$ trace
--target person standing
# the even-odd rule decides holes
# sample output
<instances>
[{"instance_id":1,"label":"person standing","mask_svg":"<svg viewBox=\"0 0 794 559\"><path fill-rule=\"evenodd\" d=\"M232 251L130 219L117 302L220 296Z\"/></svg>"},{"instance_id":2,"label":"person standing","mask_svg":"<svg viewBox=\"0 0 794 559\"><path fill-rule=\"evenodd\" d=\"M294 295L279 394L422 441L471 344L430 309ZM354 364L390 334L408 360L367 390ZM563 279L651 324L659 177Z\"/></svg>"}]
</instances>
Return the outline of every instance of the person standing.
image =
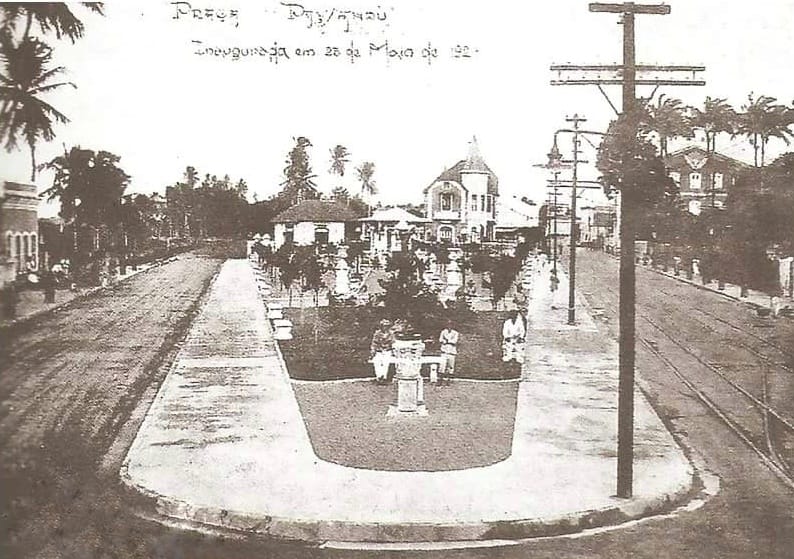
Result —
<instances>
[{"instance_id":1,"label":"person standing","mask_svg":"<svg viewBox=\"0 0 794 559\"><path fill-rule=\"evenodd\" d=\"M383 319L373 334L370 350L370 356L374 367L375 379L378 384L383 384L387 382L388 370L392 355L392 348L395 337L389 320Z\"/></svg>"},{"instance_id":2,"label":"person standing","mask_svg":"<svg viewBox=\"0 0 794 559\"><path fill-rule=\"evenodd\" d=\"M55 303L56 279L52 270L46 270L42 275L41 284L45 299L44 298L45 303Z\"/></svg>"},{"instance_id":3,"label":"person standing","mask_svg":"<svg viewBox=\"0 0 794 559\"><path fill-rule=\"evenodd\" d=\"M445 359L441 373L440 380L440 384L450 384L455 372L455 364L457 352L457 347L460 337L459 333L454 329L452 320L447 320L446 325L439 335L440 349L442 355Z\"/></svg>"},{"instance_id":4,"label":"person standing","mask_svg":"<svg viewBox=\"0 0 794 559\"><path fill-rule=\"evenodd\" d=\"M524 343L526 334L526 330L522 316L518 311L513 311L510 316L503 324L502 334L503 342L502 346L503 354L502 358L503 362L508 362L513 361L519 365L523 363L524 359Z\"/></svg>"}]
</instances>

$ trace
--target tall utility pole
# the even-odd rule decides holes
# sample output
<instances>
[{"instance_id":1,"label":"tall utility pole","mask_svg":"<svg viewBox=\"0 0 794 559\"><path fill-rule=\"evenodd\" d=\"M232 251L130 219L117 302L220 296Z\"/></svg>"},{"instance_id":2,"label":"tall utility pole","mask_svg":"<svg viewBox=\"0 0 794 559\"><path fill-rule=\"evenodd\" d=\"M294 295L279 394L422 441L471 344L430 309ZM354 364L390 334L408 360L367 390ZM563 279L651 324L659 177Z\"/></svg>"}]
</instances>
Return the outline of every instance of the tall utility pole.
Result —
<instances>
[{"instance_id":1,"label":"tall utility pole","mask_svg":"<svg viewBox=\"0 0 794 559\"><path fill-rule=\"evenodd\" d=\"M558 234L557 228L558 210L558 181L559 171L554 173L554 178L552 200L551 208L553 209L553 229L552 233L553 245L553 276L557 277L558 242L557 236Z\"/></svg>"},{"instance_id":2,"label":"tall utility pole","mask_svg":"<svg viewBox=\"0 0 794 559\"><path fill-rule=\"evenodd\" d=\"M579 159L580 135L595 135L603 137L609 135L606 133L580 129L579 124L587 120L576 113L565 121L574 123L574 129L559 129L555 132L553 145L548 155L549 160L547 165L543 166L554 171L554 187L572 188L571 197L570 228L571 250L569 256L569 291L568 324L575 325L575 284L576 262L576 233L578 189L583 188L601 189L602 185L595 181L579 181L578 176L578 163L588 163ZM563 160L557 141L559 133L569 133L573 135L573 144L574 156L573 160ZM572 168L572 179L569 184L560 184L558 178L559 170Z\"/></svg>"},{"instance_id":3,"label":"tall utility pole","mask_svg":"<svg viewBox=\"0 0 794 559\"><path fill-rule=\"evenodd\" d=\"M589 8L590 12L614 13L622 15L623 33L623 62L621 66L609 65L594 65L586 66L560 65L550 67L557 75L551 85L595 84L608 100L614 111L618 112L601 87L605 84L622 84L622 116L627 116L637 110L636 85L705 85L704 81L696 79L696 73L705 69L701 66L637 66L635 56L635 18L636 14L657 15L668 15L671 10L669 5L663 4L647 5L628 2L620 4L604 3L590 3ZM620 244L619 359L617 497L630 498L633 492L634 375L635 361L635 289L633 204L629 190L640 185L631 185L621 194L620 219ZM631 184L631 177L626 177L624 171L624 184ZM636 135L636 130L629 130L625 133ZM638 79L638 70L644 74Z\"/></svg>"},{"instance_id":4,"label":"tall utility pole","mask_svg":"<svg viewBox=\"0 0 794 559\"><path fill-rule=\"evenodd\" d=\"M573 156L571 204L570 239L569 290L568 319L568 325L575 325L575 285L576 263L577 223L577 189L579 154L579 124L587 120L575 113L574 116L566 119L567 122L573 123L574 132L573 137Z\"/></svg>"}]
</instances>

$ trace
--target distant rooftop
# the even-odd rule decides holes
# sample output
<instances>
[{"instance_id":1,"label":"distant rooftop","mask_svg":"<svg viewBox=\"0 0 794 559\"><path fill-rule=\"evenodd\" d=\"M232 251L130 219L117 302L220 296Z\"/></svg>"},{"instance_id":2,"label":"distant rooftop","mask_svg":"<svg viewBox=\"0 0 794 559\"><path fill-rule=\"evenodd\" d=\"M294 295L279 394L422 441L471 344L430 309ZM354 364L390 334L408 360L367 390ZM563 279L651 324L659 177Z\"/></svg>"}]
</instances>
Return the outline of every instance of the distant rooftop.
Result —
<instances>
[{"instance_id":1,"label":"distant rooftop","mask_svg":"<svg viewBox=\"0 0 794 559\"><path fill-rule=\"evenodd\" d=\"M356 217L355 213L347 207L335 201L317 200L305 200L289 208L278 215L273 220L274 223L320 222L340 222L355 221Z\"/></svg>"}]
</instances>

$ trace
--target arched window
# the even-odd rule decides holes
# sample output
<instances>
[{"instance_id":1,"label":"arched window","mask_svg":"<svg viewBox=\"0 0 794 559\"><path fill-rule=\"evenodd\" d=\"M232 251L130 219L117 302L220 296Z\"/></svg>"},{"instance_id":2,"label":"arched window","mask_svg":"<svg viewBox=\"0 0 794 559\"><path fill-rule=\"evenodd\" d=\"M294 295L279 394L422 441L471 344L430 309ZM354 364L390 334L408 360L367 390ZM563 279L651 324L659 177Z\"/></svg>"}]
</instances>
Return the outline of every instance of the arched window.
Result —
<instances>
[{"instance_id":1,"label":"arched window","mask_svg":"<svg viewBox=\"0 0 794 559\"><path fill-rule=\"evenodd\" d=\"M17 271L22 270L24 265L24 254L22 250L22 237L19 233L15 237L15 252L13 256L16 258L17 264Z\"/></svg>"},{"instance_id":2,"label":"arched window","mask_svg":"<svg viewBox=\"0 0 794 559\"><path fill-rule=\"evenodd\" d=\"M34 263L34 267L37 271L39 268L39 249L37 241L37 236L34 232L30 237L30 241L31 255L33 259Z\"/></svg>"}]
</instances>

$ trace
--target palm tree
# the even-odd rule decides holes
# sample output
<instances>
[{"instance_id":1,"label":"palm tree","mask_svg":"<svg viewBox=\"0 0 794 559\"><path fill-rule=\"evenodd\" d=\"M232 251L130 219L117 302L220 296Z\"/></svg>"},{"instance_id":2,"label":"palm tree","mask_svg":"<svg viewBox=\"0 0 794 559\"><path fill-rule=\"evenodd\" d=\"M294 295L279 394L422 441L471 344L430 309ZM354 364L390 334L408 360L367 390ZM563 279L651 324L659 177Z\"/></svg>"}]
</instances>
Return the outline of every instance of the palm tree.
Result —
<instances>
[{"instance_id":1,"label":"palm tree","mask_svg":"<svg viewBox=\"0 0 794 559\"><path fill-rule=\"evenodd\" d=\"M4 35L13 36L19 27L20 23L24 21L24 30L23 39L28 38L32 29L33 23L37 23L42 33L48 33L54 31L58 39L65 37L69 38L73 43L84 35L84 26L81 20L76 17L67 3L37 3L27 2L25 3L0 3L0 10L3 22L0 31ZM80 4L92 12L104 16L104 7L102 2L84 2Z\"/></svg>"},{"instance_id":2,"label":"palm tree","mask_svg":"<svg viewBox=\"0 0 794 559\"><path fill-rule=\"evenodd\" d=\"M36 173L36 146L39 140L51 141L55 136L53 129L53 122L67 123L68 118L42 99L40 95L68 85L76 87L72 82L53 82L53 78L64 71L63 67L48 68L52 59L52 49L38 39L26 37L17 44L7 34L0 37L0 110L0 141L8 152L16 149L20 140L25 140L31 152L31 181L35 181Z\"/></svg>"},{"instance_id":3,"label":"palm tree","mask_svg":"<svg viewBox=\"0 0 794 559\"><path fill-rule=\"evenodd\" d=\"M646 107L645 121L642 126L648 132L653 132L659 137L660 155L664 158L668 153L668 140L678 137L692 138L692 123L687 114L686 108L681 100L660 95L657 104Z\"/></svg>"},{"instance_id":4,"label":"palm tree","mask_svg":"<svg viewBox=\"0 0 794 559\"><path fill-rule=\"evenodd\" d=\"M761 154L760 163L761 168L765 163L765 149L769 139L773 137L783 139L788 145L790 138L794 137L794 133L791 129L792 123L792 111L785 106L777 103L777 99L773 97L762 95L756 98L752 92L748 97L748 102L741 107L744 112L740 115L740 123L737 131L747 137L754 150L754 166L759 167L759 149Z\"/></svg>"},{"instance_id":5,"label":"palm tree","mask_svg":"<svg viewBox=\"0 0 794 559\"><path fill-rule=\"evenodd\" d=\"M358 178L361 183L361 192L365 195L373 195L377 193L377 189L373 177L375 169L374 163L370 162L365 162L355 169L359 177Z\"/></svg>"},{"instance_id":6,"label":"palm tree","mask_svg":"<svg viewBox=\"0 0 794 559\"><path fill-rule=\"evenodd\" d=\"M694 127L701 129L705 132L706 140L706 149L707 153L714 153L716 150L716 138L719 133L723 133L734 134L737 126L737 115L735 110L728 104L726 99L706 97L703 108L704 109L692 108L692 123Z\"/></svg>"},{"instance_id":7,"label":"palm tree","mask_svg":"<svg viewBox=\"0 0 794 559\"><path fill-rule=\"evenodd\" d=\"M349 156L350 154L346 147L337 144L331 151L331 162L330 173L337 174L341 177L344 176L346 166L349 161Z\"/></svg>"}]
</instances>

